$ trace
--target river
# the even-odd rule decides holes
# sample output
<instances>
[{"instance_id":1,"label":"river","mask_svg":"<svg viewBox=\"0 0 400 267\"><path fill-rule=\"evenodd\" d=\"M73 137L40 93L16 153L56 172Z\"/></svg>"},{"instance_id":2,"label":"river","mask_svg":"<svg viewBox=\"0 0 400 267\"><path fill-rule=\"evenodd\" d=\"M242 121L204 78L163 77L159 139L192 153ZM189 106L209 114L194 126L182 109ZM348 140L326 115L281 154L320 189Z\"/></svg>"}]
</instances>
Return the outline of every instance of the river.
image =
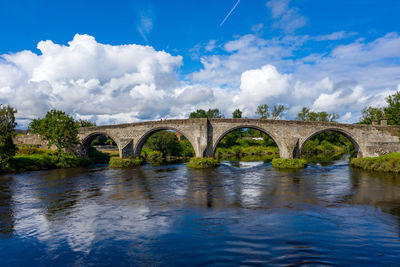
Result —
<instances>
[{"instance_id":1,"label":"river","mask_svg":"<svg viewBox=\"0 0 400 267\"><path fill-rule=\"evenodd\" d=\"M400 177L386 174L375 174L350 168L347 160L339 160L323 166L315 163L300 171L280 171L272 168L271 163L257 162L224 163L218 168L206 170L191 170L183 164L155 167L149 165L127 170L116 170L100 165L90 167L42 171L0 176L0 259L3 266L73 266L202 265L298 265L302 264L317 265L396 265L400 263Z\"/></svg>"}]
</instances>

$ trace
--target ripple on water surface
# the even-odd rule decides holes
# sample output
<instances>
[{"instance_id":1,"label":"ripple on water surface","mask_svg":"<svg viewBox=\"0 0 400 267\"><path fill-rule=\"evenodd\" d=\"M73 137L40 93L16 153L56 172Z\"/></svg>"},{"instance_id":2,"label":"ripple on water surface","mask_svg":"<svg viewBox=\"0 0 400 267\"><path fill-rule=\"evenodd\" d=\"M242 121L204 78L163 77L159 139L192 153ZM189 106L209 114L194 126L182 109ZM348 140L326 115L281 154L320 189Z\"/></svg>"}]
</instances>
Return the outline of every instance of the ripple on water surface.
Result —
<instances>
[{"instance_id":1,"label":"ripple on water surface","mask_svg":"<svg viewBox=\"0 0 400 267\"><path fill-rule=\"evenodd\" d=\"M396 264L400 261L400 177L370 173L350 168L346 162L341 161L327 166L312 164L305 169L291 172L274 170L270 163L256 162L224 162L221 167L207 170L191 170L183 164L168 166L152 167L148 165L128 170L114 170L104 166L34 172L1 176L0 183L0 256L3 265L106 265L219 264L268 265L313 264L332 265L365 264L371 265Z\"/></svg>"}]
</instances>

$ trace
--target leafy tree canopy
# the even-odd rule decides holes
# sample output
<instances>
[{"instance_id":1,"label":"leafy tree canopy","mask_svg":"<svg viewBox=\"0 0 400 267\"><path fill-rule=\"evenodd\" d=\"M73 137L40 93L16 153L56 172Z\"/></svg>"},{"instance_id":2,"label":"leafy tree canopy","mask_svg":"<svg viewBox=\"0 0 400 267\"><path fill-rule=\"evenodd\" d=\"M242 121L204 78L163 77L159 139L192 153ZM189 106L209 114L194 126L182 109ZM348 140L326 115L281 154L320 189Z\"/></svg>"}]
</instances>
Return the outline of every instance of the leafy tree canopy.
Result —
<instances>
[{"instance_id":1,"label":"leafy tree canopy","mask_svg":"<svg viewBox=\"0 0 400 267\"><path fill-rule=\"evenodd\" d=\"M59 158L64 149L80 142L79 141L77 136L78 132L78 125L71 116L68 115L61 111L53 109L47 113L45 117L41 119L36 119L32 121L29 127L31 132L40 135L43 140L46 140L49 148L54 144L57 148Z\"/></svg>"},{"instance_id":2,"label":"leafy tree canopy","mask_svg":"<svg viewBox=\"0 0 400 267\"><path fill-rule=\"evenodd\" d=\"M92 127L97 125L95 124L97 123L86 120L80 120L78 121L77 122L79 127Z\"/></svg>"},{"instance_id":3,"label":"leafy tree canopy","mask_svg":"<svg viewBox=\"0 0 400 267\"><path fill-rule=\"evenodd\" d=\"M9 106L0 105L0 166L5 165L11 157L15 155L17 149L13 141L14 136L15 138L15 128L17 124L15 121L15 116L16 110Z\"/></svg>"},{"instance_id":4,"label":"leafy tree canopy","mask_svg":"<svg viewBox=\"0 0 400 267\"><path fill-rule=\"evenodd\" d=\"M219 110L220 109L210 109L207 111L206 111L202 109L199 109L194 112L191 112L189 116L189 118L222 118L224 117Z\"/></svg>"},{"instance_id":5,"label":"leafy tree canopy","mask_svg":"<svg viewBox=\"0 0 400 267\"><path fill-rule=\"evenodd\" d=\"M237 109L233 111L232 116L234 118L242 118L242 111L239 109Z\"/></svg>"},{"instance_id":6,"label":"leafy tree canopy","mask_svg":"<svg viewBox=\"0 0 400 267\"><path fill-rule=\"evenodd\" d=\"M270 115L269 110L269 106L266 104L262 104L264 105L258 105L256 112L257 115L260 115L260 118L263 119L267 119L269 116Z\"/></svg>"},{"instance_id":7,"label":"leafy tree canopy","mask_svg":"<svg viewBox=\"0 0 400 267\"><path fill-rule=\"evenodd\" d=\"M280 105L274 105L273 108L271 115L272 115L272 119L278 119L280 115L284 113L288 108L286 106L282 105L278 104Z\"/></svg>"},{"instance_id":8,"label":"leafy tree canopy","mask_svg":"<svg viewBox=\"0 0 400 267\"><path fill-rule=\"evenodd\" d=\"M322 112L318 112L310 111L310 109L305 107L303 107L301 111L298 114L296 119L298 120L305 121L311 121L330 122L336 122L339 117L339 115L335 113L328 113L324 111Z\"/></svg>"},{"instance_id":9,"label":"leafy tree canopy","mask_svg":"<svg viewBox=\"0 0 400 267\"><path fill-rule=\"evenodd\" d=\"M388 103L388 106L384 108L384 111L387 119L387 123L390 125L400 125L400 91L386 98L386 102Z\"/></svg>"},{"instance_id":10,"label":"leafy tree canopy","mask_svg":"<svg viewBox=\"0 0 400 267\"><path fill-rule=\"evenodd\" d=\"M174 132L166 131L160 131L156 133L155 133L148 138L145 144L145 146L153 150L161 152L164 157L167 156L178 156L182 153L182 148L178 139Z\"/></svg>"},{"instance_id":11,"label":"leafy tree canopy","mask_svg":"<svg viewBox=\"0 0 400 267\"><path fill-rule=\"evenodd\" d=\"M362 115L361 119L359 123L362 124L372 124L372 121L376 118L378 122L378 124L381 120L383 113L383 109L379 108L375 108L370 106L365 108L362 111Z\"/></svg>"}]
</instances>

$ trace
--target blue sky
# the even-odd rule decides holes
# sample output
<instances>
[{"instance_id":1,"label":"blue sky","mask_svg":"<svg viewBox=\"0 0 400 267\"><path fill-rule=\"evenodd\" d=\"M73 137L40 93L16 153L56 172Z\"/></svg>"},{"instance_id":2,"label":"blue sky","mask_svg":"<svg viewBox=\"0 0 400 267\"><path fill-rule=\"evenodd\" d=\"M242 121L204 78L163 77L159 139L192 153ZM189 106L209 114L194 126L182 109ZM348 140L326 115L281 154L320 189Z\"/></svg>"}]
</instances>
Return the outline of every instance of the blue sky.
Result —
<instances>
[{"instance_id":1,"label":"blue sky","mask_svg":"<svg viewBox=\"0 0 400 267\"><path fill-rule=\"evenodd\" d=\"M399 21L400 5L399 1L347 1L287 0L155 1L107 1L103 0L83 1L15 0L0 2L0 103L11 104L19 110L18 119L21 125L26 125L30 119L41 116L50 108L63 109L76 117L94 120L101 124L165 118L182 118L195 108L220 108L228 118L234 108L241 108L246 116L253 117L257 104L284 104L290 108L283 118L292 119L302 106L339 113L343 122L355 122L359 118L361 109L367 105L382 106L386 96L400 89L400 52ZM222 21L236 3L236 7L221 27Z\"/></svg>"}]
</instances>

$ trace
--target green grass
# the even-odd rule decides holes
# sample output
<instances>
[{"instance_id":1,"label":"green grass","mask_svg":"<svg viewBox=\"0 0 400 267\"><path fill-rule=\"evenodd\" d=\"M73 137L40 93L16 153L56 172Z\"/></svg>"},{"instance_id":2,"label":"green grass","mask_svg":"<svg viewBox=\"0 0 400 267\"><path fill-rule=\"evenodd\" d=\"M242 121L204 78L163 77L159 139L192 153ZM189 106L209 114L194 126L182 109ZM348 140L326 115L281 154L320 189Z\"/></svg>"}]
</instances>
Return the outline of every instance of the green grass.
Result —
<instances>
[{"instance_id":1,"label":"green grass","mask_svg":"<svg viewBox=\"0 0 400 267\"><path fill-rule=\"evenodd\" d=\"M235 156L238 157L252 156L259 155L257 156L269 155L275 158L279 157L279 149L276 147L254 146L250 146L246 147L237 145L227 148L218 147L216 151L216 157L218 158L222 158Z\"/></svg>"},{"instance_id":2,"label":"green grass","mask_svg":"<svg viewBox=\"0 0 400 267\"><path fill-rule=\"evenodd\" d=\"M377 157L355 158L351 159L350 164L350 165L354 167L359 168L366 170L373 171L387 172L400 173L400 153L392 153L386 155Z\"/></svg>"},{"instance_id":3,"label":"green grass","mask_svg":"<svg viewBox=\"0 0 400 267\"><path fill-rule=\"evenodd\" d=\"M145 159L140 157L134 158L126 158L112 157L109 162L109 167L114 168L133 168L131 167L139 166L145 164Z\"/></svg>"},{"instance_id":4,"label":"green grass","mask_svg":"<svg viewBox=\"0 0 400 267\"><path fill-rule=\"evenodd\" d=\"M57 153L57 152L53 150L47 149L38 148L33 146L18 146L17 149L17 155L56 155Z\"/></svg>"},{"instance_id":5,"label":"green grass","mask_svg":"<svg viewBox=\"0 0 400 267\"><path fill-rule=\"evenodd\" d=\"M273 159L272 162L272 166L276 168L283 169L292 169L303 168L307 166L307 161L303 159L283 159L279 158L277 159Z\"/></svg>"},{"instance_id":6,"label":"green grass","mask_svg":"<svg viewBox=\"0 0 400 267\"><path fill-rule=\"evenodd\" d=\"M189 162L188 162L186 166L190 168L194 168L199 169L209 168L216 167L220 165L220 163L217 159L211 158L203 158L193 157L195 158L191 158Z\"/></svg>"},{"instance_id":7,"label":"green grass","mask_svg":"<svg viewBox=\"0 0 400 267\"><path fill-rule=\"evenodd\" d=\"M2 169L2 171L7 172L16 172L31 171L51 169L60 168L65 168L82 166L86 166L93 162L89 160L71 155L64 154L57 160L58 157L55 155L42 154L24 155L19 154L12 158Z\"/></svg>"}]
</instances>

